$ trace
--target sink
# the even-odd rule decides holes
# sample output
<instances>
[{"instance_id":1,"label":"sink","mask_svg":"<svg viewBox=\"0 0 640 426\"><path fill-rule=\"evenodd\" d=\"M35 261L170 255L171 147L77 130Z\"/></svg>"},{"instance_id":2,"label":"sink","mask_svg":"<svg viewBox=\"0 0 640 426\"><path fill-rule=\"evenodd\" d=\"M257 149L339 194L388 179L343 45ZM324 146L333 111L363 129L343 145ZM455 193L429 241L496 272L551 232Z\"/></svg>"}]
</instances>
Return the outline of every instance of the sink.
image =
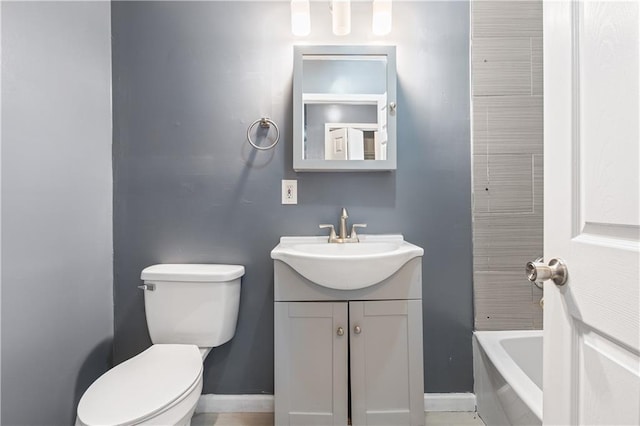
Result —
<instances>
[{"instance_id":1,"label":"sink","mask_svg":"<svg viewBox=\"0 0 640 426\"><path fill-rule=\"evenodd\" d=\"M374 285L391 276L412 258L422 256L424 252L422 248L405 241L402 235L359 235L360 243L327 243L327 236L317 237L282 237L279 244L271 251L271 259L282 261L308 280L325 287L342 290L356 290Z\"/></svg>"}]
</instances>

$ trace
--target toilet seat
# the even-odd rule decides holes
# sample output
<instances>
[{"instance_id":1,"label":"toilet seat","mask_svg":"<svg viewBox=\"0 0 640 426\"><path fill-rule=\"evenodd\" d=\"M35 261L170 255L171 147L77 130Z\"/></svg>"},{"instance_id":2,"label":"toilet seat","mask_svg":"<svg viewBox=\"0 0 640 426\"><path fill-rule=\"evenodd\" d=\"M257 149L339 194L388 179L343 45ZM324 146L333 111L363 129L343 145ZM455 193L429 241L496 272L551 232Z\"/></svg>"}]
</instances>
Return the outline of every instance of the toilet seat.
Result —
<instances>
[{"instance_id":1,"label":"toilet seat","mask_svg":"<svg viewBox=\"0 0 640 426\"><path fill-rule=\"evenodd\" d=\"M140 423L161 413L177 403L199 385L202 375L202 360L198 346L192 345L156 344L134 357L111 369L95 381L83 395L78 406L78 420L85 425L131 425Z\"/></svg>"}]
</instances>

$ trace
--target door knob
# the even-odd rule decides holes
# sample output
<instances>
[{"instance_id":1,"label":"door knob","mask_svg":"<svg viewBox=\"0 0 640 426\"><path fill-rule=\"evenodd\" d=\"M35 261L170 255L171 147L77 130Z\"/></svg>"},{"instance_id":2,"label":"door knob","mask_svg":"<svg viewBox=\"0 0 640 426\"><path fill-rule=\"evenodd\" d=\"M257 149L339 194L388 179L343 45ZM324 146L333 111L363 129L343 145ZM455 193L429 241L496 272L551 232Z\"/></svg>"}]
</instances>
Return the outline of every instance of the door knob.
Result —
<instances>
[{"instance_id":1,"label":"door knob","mask_svg":"<svg viewBox=\"0 0 640 426\"><path fill-rule=\"evenodd\" d=\"M528 262L526 265L526 270L527 278L532 282L543 281L550 279L557 285L563 285L566 283L568 276L568 271L565 262L561 259L555 258L550 260L548 266L541 262Z\"/></svg>"},{"instance_id":2,"label":"door knob","mask_svg":"<svg viewBox=\"0 0 640 426\"><path fill-rule=\"evenodd\" d=\"M361 327L359 326L355 326L354 329L355 334L360 334L361 332Z\"/></svg>"},{"instance_id":3,"label":"door knob","mask_svg":"<svg viewBox=\"0 0 640 426\"><path fill-rule=\"evenodd\" d=\"M337 335L339 336L343 336L344 334L344 329L342 327L338 327L337 331Z\"/></svg>"}]
</instances>

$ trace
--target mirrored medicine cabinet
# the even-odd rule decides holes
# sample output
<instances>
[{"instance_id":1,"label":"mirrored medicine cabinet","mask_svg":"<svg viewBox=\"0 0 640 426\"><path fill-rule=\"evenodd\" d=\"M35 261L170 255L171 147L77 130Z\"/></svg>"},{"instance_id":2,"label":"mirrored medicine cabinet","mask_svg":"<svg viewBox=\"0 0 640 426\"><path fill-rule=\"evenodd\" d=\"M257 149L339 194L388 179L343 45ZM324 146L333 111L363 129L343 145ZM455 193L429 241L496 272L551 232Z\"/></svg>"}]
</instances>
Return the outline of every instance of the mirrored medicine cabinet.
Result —
<instances>
[{"instance_id":1,"label":"mirrored medicine cabinet","mask_svg":"<svg viewBox=\"0 0 640 426\"><path fill-rule=\"evenodd\" d=\"M293 133L293 168L297 171L387 171L396 169L396 69L395 46L294 46Z\"/></svg>"}]
</instances>

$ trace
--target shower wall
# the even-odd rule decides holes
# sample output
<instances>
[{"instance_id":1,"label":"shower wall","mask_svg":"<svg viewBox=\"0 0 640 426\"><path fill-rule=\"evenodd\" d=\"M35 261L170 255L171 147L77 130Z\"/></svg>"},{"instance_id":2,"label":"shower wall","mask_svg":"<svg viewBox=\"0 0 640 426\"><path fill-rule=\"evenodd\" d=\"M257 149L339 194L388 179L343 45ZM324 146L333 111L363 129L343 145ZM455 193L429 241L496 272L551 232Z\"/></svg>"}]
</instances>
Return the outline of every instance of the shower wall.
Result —
<instances>
[{"instance_id":1,"label":"shower wall","mask_svg":"<svg viewBox=\"0 0 640 426\"><path fill-rule=\"evenodd\" d=\"M479 330L542 329L542 310L539 303L543 293L527 280L524 273L525 263L542 255L543 245L543 79L542 56L542 1L475 1L471 4L473 143L473 235L475 328Z\"/></svg>"}]
</instances>

